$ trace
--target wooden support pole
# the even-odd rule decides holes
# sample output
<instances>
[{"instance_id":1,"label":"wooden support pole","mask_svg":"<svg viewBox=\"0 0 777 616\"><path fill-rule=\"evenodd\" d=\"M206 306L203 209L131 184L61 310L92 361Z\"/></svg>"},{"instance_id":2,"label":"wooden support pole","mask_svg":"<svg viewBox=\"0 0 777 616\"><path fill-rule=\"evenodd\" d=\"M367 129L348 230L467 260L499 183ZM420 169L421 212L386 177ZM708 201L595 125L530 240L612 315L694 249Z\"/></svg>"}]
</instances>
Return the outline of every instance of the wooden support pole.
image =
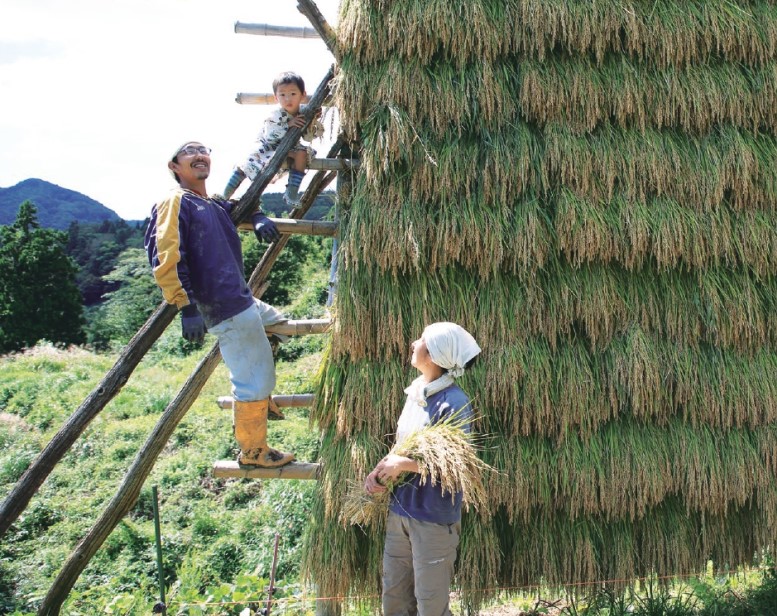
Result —
<instances>
[{"instance_id":1,"label":"wooden support pole","mask_svg":"<svg viewBox=\"0 0 777 616\"><path fill-rule=\"evenodd\" d=\"M306 16L322 39L326 44L332 54L337 58L336 47L336 36L334 31L325 19L313 0L298 0L297 8L302 14Z\"/></svg>"},{"instance_id":2,"label":"wooden support pole","mask_svg":"<svg viewBox=\"0 0 777 616\"><path fill-rule=\"evenodd\" d=\"M292 479L313 480L318 479L321 466L316 463L293 462L278 468L265 468L239 465L236 461L219 461L214 464L212 472L215 477L222 478L282 479Z\"/></svg>"},{"instance_id":3,"label":"wooden support pole","mask_svg":"<svg viewBox=\"0 0 777 616\"><path fill-rule=\"evenodd\" d=\"M4 535L13 523L25 509L36 492L57 464L67 452L89 424L123 387L148 350L165 330L177 313L176 308L163 302L138 331L123 350L113 366L30 465L13 487L0 506L0 538Z\"/></svg>"},{"instance_id":4,"label":"wooden support pole","mask_svg":"<svg viewBox=\"0 0 777 616\"><path fill-rule=\"evenodd\" d=\"M246 23L238 21L234 24L234 33L264 36L273 36L291 38L316 39L322 38L315 28L302 27L279 26L262 23Z\"/></svg>"},{"instance_id":5,"label":"wooden support pole","mask_svg":"<svg viewBox=\"0 0 777 616\"><path fill-rule=\"evenodd\" d=\"M143 484L150 473L158 456L167 443L175 428L196 399L205 383L219 363L220 355L217 343L200 362L176 396L170 403L134 460L112 500L84 538L79 543L70 555L43 600L38 612L39 616L58 616L63 603L83 570L100 547L125 515L129 512L136 502ZM261 297L259 292L282 248L290 236L283 236L279 241L270 245L252 274L248 284L255 296ZM292 218L303 218L319 194L333 180L333 174L321 171L316 174L304 194L299 206L292 211ZM335 156L343 144L339 139L330 150L329 156ZM233 222L239 219L233 211ZM171 320L175 311L172 307Z\"/></svg>"},{"instance_id":6,"label":"wooden support pole","mask_svg":"<svg viewBox=\"0 0 777 616\"><path fill-rule=\"evenodd\" d=\"M274 222L279 232L283 234L290 234L332 237L337 236L338 227L337 223L333 221L300 220L284 218L283 219L270 217L270 220ZM253 231L253 226L249 223L244 222L237 227L242 231Z\"/></svg>"},{"instance_id":7,"label":"wooden support pole","mask_svg":"<svg viewBox=\"0 0 777 616\"><path fill-rule=\"evenodd\" d=\"M314 394L293 394L289 395L273 395L272 400L279 408L299 408L312 406L314 399ZM233 408L233 403L234 399L230 396L220 396L217 400L217 404L220 408L230 410Z\"/></svg>"}]
</instances>

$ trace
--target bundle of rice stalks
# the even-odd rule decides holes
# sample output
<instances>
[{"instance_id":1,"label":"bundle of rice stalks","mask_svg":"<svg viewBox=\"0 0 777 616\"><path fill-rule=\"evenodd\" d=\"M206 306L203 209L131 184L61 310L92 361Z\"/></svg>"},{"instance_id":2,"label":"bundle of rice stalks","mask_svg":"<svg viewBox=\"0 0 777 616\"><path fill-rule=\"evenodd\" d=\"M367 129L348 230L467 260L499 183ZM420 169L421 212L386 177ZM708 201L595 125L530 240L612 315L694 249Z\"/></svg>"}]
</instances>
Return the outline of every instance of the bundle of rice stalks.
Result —
<instances>
[{"instance_id":1,"label":"bundle of rice stalks","mask_svg":"<svg viewBox=\"0 0 777 616\"><path fill-rule=\"evenodd\" d=\"M559 51L571 55L591 56L602 63L610 52L626 54L632 58L661 68L702 63L712 57L719 57L727 62L762 65L774 58L777 51L777 8L768 0L748 1L746 9L726 0L658 0L651 2L628 0L619 3L578 0L538 2L534 0L392 0L343 0L338 27L338 43L342 54L351 54L361 62L376 63L396 58L428 64L441 57L455 66L466 65L473 57L491 65L507 54L522 54L541 61Z\"/></svg>"},{"instance_id":2,"label":"bundle of rice stalks","mask_svg":"<svg viewBox=\"0 0 777 616\"><path fill-rule=\"evenodd\" d=\"M459 552L457 560L457 579L462 595L464 614L478 614L481 606L496 596L499 591L499 573L502 566L502 555L498 532L494 525L490 524L488 519L470 512L463 516Z\"/></svg>"},{"instance_id":3,"label":"bundle of rice stalks","mask_svg":"<svg viewBox=\"0 0 777 616\"><path fill-rule=\"evenodd\" d=\"M422 125L416 125L408 116L407 111L395 105L381 103L361 125L361 138L364 146L360 170L365 182L379 188L382 201L398 206L407 201L435 203L454 203L461 199L483 203L503 203L520 196L529 188L542 189L536 167L542 153L541 143L525 123L505 125L499 133L492 133L484 140L483 135L473 131L462 135L447 135L443 138L435 136Z\"/></svg>"},{"instance_id":4,"label":"bundle of rice stalks","mask_svg":"<svg viewBox=\"0 0 777 616\"><path fill-rule=\"evenodd\" d=\"M341 222L341 248L344 267L375 269L395 275L434 270L458 264L482 277L489 277L499 270L506 271L530 270L543 267L554 245L545 202L532 190L526 190L522 196L508 197L507 201L486 208L480 192L470 201L460 198L448 203L440 197L435 202L410 200L388 201L389 195L376 195L373 188L360 180L346 221Z\"/></svg>"},{"instance_id":5,"label":"bundle of rice stalks","mask_svg":"<svg viewBox=\"0 0 777 616\"><path fill-rule=\"evenodd\" d=\"M633 271L653 262L660 271L681 267L699 269L722 267L732 268L747 267L761 279L777 269L777 212L734 211L724 204L714 210L702 211L668 198L653 198L644 203L631 201L618 193L609 201L595 201L580 196L567 189L562 189L558 196L556 213L553 219L559 249L575 267L592 262L616 262Z\"/></svg>"},{"instance_id":6,"label":"bundle of rice stalks","mask_svg":"<svg viewBox=\"0 0 777 616\"><path fill-rule=\"evenodd\" d=\"M732 507L741 507L753 499L769 502L777 496L773 480L772 456L767 449L775 441L775 431L771 426L755 431L735 429L721 435L703 426L692 428L675 419L659 426L624 419L618 422L611 422L591 436L584 438L570 434L560 444L535 436L506 439L488 462L501 472L489 476L487 489L493 509L499 508L506 512L511 522L520 521L528 524L539 509L549 515L563 514L573 520L591 515L612 523L640 520L659 504L676 495L688 512L720 513Z\"/></svg>"},{"instance_id":7,"label":"bundle of rice stalks","mask_svg":"<svg viewBox=\"0 0 777 616\"><path fill-rule=\"evenodd\" d=\"M717 208L726 198L733 209L773 211L777 192L777 179L772 171L777 165L777 143L773 135L761 134L754 136L727 125L701 138L674 131L646 131L623 130L611 124L604 124L595 133L578 136L565 125L547 125L545 133L546 138L542 171L544 185L562 184L576 194L597 200L611 200L618 190L629 200L643 202L654 196L666 197L707 210Z\"/></svg>"},{"instance_id":8,"label":"bundle of rice stalks","mask_svg":"<svg viewBox=\"0 0 777 616\"><path fill-rule=\"evenodd\" d=\"M715 126L727 124L753 132L761 130L774 131L777 121L774 102L777 95L777 72L774 62L758 68L717 62L680 68L673 67L659 70L617 55L600 64L588 58L546 58L543 62L532 61L521 64L518 94L521 111L527 120L543 126L549 123L564 122L575 133L589 132L612 119L623 128L654 129L673 128L692 133L706 133ZM517 72L517 61L507 72Z\"/></svg>"},{"instance_id":9,"label":"bundle of rice stalks","mask_svg":"<svg viewBox=\"0 0 777 616\"><path fill-rule=\"evenodd\" d=\"M461 306L456 321L476 328L484 338L502 345L533 337L544 337L551 347L582 337L594 348L606 348L614 338L635 326L685 346L710 344L749 355L777 343L774 314L770 312L777 300L777 289L772 278L760 280L742 270L732 276L732 270L713 268L692 273L677 269L661 272L647 264L637 272L596 263L573 267L559 260L550 260L543 270L518 275L496 272L491 279L483 279L460 268L447 267L430 276L425 272L392 276L365 269L343 269L340 280L352 293L339 297L338 318L341 329L334 347L336 357L383 359L406 355L408 339L428 323L447 318L449 305Z\"/></svg>"},{"instance_id":10,"label":"bundle of rice stalks","mask_svg":"<svg viewBox=\"0 0 777 616\"><path fill-rule=\"evenodd\" d=\"M440 63L431 68L416 61L409 62L396 60L375 66L360 66L350 58L340 66L342 73L336 93L337 108L348 110L348 115L343 118L343 129L354 134L358 126L370 117L378 106L386 104L402 109L411 123L420 130L437 138L445 138L451 135L459 136L476 128L497 132L501 125L517 123L519 115L519 103L515 93L520 85L518 78L518 59L511 58L503 63L492 65L479 62L460 67ZM429 100L434 100L434 112L430 113Z\"/></svg>"},{"instance_id":11,"label":"bundle of rice stalks","mask_svg":"<svg viewBox=\"0 0 777 616\"><path fill-rule=\"evenodd\" d=\"M439 485L444 495L450 495L452 500L458 492L462 492L462 504L465 510L473 509L484 513L488 511L488 500L483 481L483 474L492 469L478 457L472 435L464 432L461 418L454 416L410 434L403 442L391 448L390 453L415 460L418 464L421 485ZM388 512L391 490L408 480L410 473L402 473L395 482L388 482L385 492L370 495L365 492L362 482L352 483L342 508L340 519L344 525L372 526L382 523Z\"/></svg>"},{"instance_id":12,"label":"bundle of rice stalks","mask_svg":"<svg viewBox=\"0 0 777 616\"><path fill-rule=\"evenodd\" d=\"M540 509L533 511L528 522L514 524L509 530L509 543L503 546L503 559L509 568L505 575L515 585L544 583L550 585L568 586L574 583L607 580L622 580L662 572L678 575L697 572L701 564L711 560L724 566L733 562L750 562L755 552L772 541L773 535L766 523L765 512L754 507L730 508L724 514L688 513L682 503L670 498L648 511L647 515L634 523L603 521L597 515L573 520L563 515L547 515Z\"/></svg>"}]
</instances>

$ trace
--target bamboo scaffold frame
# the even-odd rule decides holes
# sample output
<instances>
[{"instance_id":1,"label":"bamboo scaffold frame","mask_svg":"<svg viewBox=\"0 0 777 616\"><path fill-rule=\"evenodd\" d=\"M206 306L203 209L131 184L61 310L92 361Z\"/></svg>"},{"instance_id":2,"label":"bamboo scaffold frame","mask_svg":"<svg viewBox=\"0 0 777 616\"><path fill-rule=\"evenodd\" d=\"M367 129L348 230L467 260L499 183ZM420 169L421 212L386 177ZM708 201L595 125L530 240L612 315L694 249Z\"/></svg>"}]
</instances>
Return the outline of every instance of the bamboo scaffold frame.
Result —
<instances>
[{"instance_id":1,"label":"bamboo scaffold frame","mask_svg":"<svg viewBox=\"0 0 777 616\"><path fill-rule=\"evenodd\" d=\"M79 576L99 548L136 501L144 482L173 431L195 400L220 361L219 345L215 344L200 362L166 409L133 462L116 494L100 517L70 555L42 602L38 614L47 616L59 614L61 607ZM238 223L257 207L263 191L277 172L286 156L304 129L290 129L279 145L275 155L232 211L233 222ZM266 287L266 280L275 261L290 238L284 234L280 240L270 245L249 279L249 285L255 297L260 297ZM318 195L335 177L335 172L319 171L313 178L299 206L291 214L291 218L301 218L312 205ZM328 94L333 73L331 68L313 95L306 118L309 123ZM339 139L332 147L329 156L335 156L343 144ZM176 311L170 306L170 314L164 326L168 325ZM157 324L157 337L165 330ZM158 311L166 317L167 307ZM155 338L148 343L148 348L154 343Z\"/></svg>"}]
</instances>

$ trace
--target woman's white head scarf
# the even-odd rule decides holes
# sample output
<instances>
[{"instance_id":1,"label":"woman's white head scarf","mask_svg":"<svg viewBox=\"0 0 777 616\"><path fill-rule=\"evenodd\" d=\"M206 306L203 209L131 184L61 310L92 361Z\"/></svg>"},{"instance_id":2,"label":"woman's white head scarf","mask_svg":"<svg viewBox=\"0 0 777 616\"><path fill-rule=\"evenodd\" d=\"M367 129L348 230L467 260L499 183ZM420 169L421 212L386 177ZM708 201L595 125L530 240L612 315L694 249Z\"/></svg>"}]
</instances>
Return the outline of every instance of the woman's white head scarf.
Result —
<instances>
[{"instance_id":1,"label":"woman's white head scarf","mask_svg":"<svg viewBox=\"0 0 777 616\"><path fill-rule=\"evenodd\" d=\"M450 375L456 378L463 374L467 363L482 351L471 334L459 325L449 322L439 322L427 326L422 335L433 362L439 366L447 370Z\"/></svg>"}]
</instances>

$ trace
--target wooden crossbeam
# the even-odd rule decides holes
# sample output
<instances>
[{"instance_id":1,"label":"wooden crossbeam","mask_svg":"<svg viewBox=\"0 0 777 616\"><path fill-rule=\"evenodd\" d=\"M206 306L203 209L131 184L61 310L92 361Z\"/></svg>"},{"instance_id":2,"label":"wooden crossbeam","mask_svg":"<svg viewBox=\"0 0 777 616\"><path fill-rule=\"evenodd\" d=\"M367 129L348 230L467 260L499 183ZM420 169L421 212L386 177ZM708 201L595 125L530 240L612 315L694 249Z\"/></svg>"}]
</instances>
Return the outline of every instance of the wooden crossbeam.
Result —
<instances>
[{"instance_id":1,"label":"wooden crossbeam","mask_svg":"<svg viewBox=\"0 0 777 616\"><path fill-rule=\"evenodd\" d=\"M273 395L272 400L278 407L285 408L292 408L311 407L314 401L314 394L292 394L290 395ZM230 396L221 396L217 398L217 403L220 408L230 410L232 409L234 399Z\"/></svg>"},{"instance_id":2,"label":"wooden crossbeam","mask_svg":"<svg viewBox=\"0 0 777 616\"><path fill-rule=\"evenodd\" d=\"M280 233L287 234L299 234L317 236L333 237L337 234L338 226L336 222L332 221L320 221L271 218Z\"/></svg>"},{"instance_id":3,"label":"wooden crossbeam","mask_svg":"<svg viewBox=\"0 0 777 616\"><path fill-rule=\"evenodd\" d=\"M316 463L293 462L278 468L264 468L252 466L242 466L234 461L216 461L213 467L213 476L221 478L241 478L264 479L292 479L315 480L319 477L321 465Z\"/></svg>"},{"instance_id":4,"label":"wooden crossbeam","mask_svg":"<svg viewBox=\"0 0 777 616\"><path fill-rule=\"evenodd\" d=\"M301 335L307 335L324 333L328 330L332 323L331 319L310 319L308 320L289 320L265 326L265 331L269 334L277 334L290 336Z\"/></svg>"},{"instance_id":5,"label":"wooden crossbeam","mask_svg":"<svg viewBox=\"0 0 777 616\"><path fill-rule=\"evenodd\" d=\"M234 25L234 33L264 36L273 36L293 38L321 39L320 35L314 28L306 27L301 27L279 26L262 23L248 23L237 21Z\"/></svg>"},{"instance_id":6,"label":"wooden crossbeam","mask_svg":"<svg viewBox=\"0 0 777 616\"><path fill-rule=\"evenodd\" d=\"M272 105L278 104L277 103L274 93L237 93L236 96L235 101L240 104L249 104ZM306 104L310 102L310 95L305 95L301 101Z\"/></svg>"},{"instance_id":7,"label":"wooden crossbeam","mask_svg":"<svg viewBox=\"0 0 777 616\"><path fill-rule=\"evenodd\" d=\"M299 220L298 219L276 218L270 217L270 220L274 222L278 230L282 234L290 234L331 237L336 237L338 229L338 224L333 221ZM246 222L238 224L238 229L242 231L253 231L253 227L251 223Z\"/></svg>"},{"instance_id":8,"label":"wooden crossbeam","mask_svg":"<svg viewBox=\"0 0 777 616\"><path fill-rule=\"evenodd\" d=\"M321 170L326 170L343 171L353 169L358 169L360 165L360 161L358 159L350 158L313 158L309 163L307 167L308 169Z\"/></svg>"}]
</instances>

